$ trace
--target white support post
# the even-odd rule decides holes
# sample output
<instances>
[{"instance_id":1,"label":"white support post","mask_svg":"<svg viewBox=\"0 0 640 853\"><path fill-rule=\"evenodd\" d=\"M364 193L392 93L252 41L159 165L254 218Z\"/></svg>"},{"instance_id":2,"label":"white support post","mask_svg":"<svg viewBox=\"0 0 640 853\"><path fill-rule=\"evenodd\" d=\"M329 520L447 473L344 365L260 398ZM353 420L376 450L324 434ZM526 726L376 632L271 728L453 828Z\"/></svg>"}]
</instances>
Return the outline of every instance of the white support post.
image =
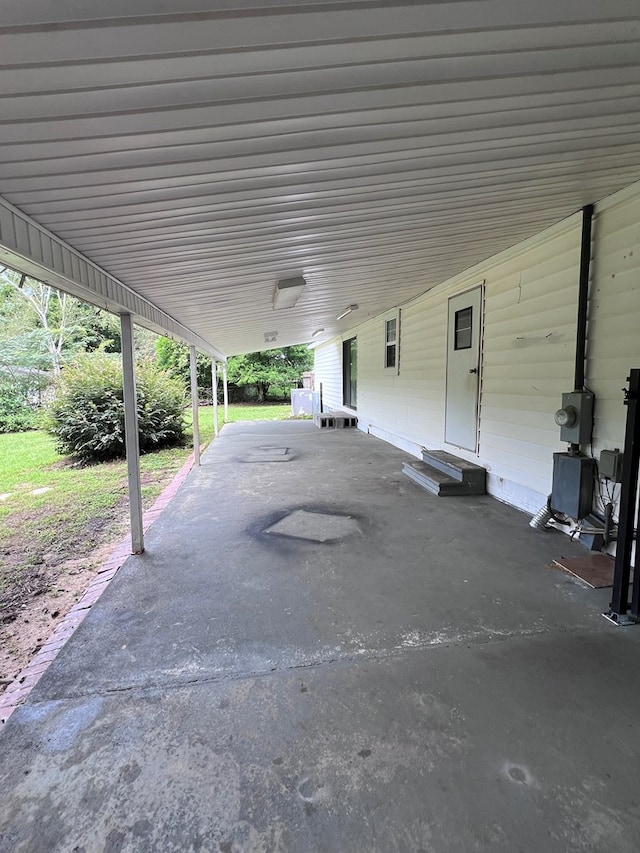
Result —
<instances>
[{"instance_id":1,"label":"white support post","mask_svg":"<svg viewBox=\"0 0 640 853\"><path fill-rule=\"evenodd\" d=\"M228 392L227 371L226 362L223 366L223 383L224 405L224 419L227 423L229 419L229 409Z\"/></svg>"},{"instance_id":2,"label":"white support post","mask_svg":"<svg viewBox=\"0 0 640 853\"><path fill-rule=\"evenodd\" d=\"M194 457L194 462L196 466L200 466L200 445L198 396L197 373L196 349L194 345L190 345L190 369L191 389L193 420L193 435Z\"/></svg>"},{"instance_id":3,"label":"white support post","mask_svg":"<svg viewBox=\"0 0 640 853\"><path fill-rule=\"evenodd\" d=\"M219 436L218 401L217 398L217 386L218 382L217 377L217 363L215 359L212 359L212 394L213 412L214 434L215 438Z\"/></svg>"},{"instance_id":4,"label":"white support post","mask_svg":"<svg viewBox=\"0 0 640 853\"><path fill-rule=\"evenodd\" d=\"M140 460L134 350L132 314L120 314L125 422L125 443L127 464L131 533L131 554L141 554L144 550L143 519L140 476Z\"/></svg>"}]
</instances>

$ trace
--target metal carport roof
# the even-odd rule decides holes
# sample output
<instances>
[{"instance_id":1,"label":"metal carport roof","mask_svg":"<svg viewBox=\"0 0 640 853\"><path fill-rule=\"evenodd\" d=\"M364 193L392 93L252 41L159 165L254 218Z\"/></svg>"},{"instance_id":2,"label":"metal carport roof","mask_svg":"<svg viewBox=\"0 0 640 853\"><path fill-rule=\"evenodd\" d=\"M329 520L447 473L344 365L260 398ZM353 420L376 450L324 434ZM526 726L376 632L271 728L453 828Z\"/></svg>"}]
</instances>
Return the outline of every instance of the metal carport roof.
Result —
<instances>
[{"instance_id":1,"label":"metal carport roof","mask_svg":"<svg viewBox=\"0 0 640 853\"><path fill-rule=\"evenodd\" d=\"M262 349L266 332L278 331L276 346L308 341L316 328L331 335L395 305L640 178L640 6L636 0L537 0L536 4L497 0L426 2L204 0L70 0L64 4L32 0L5 0L0 11L0 193L6 201L0 216L0 257L113 308L131 311L152 326L167 329L215 355ZM308 282L295 308L274 311L272 300L277 280L302 274ZM351 302L361 307L339 323L335 317Z\"/></svg>"}]
</instances>

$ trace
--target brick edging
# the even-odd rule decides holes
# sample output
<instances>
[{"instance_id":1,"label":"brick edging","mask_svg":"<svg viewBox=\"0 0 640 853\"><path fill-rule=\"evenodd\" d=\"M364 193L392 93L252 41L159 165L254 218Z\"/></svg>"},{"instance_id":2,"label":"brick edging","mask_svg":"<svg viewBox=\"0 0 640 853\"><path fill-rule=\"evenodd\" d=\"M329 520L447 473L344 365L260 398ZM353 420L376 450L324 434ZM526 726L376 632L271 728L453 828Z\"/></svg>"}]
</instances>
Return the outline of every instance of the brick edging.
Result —
<instances>
[{"instance_id":1,"label":"brick edging","mask_svg":"<svg viewBox=\"0 0 640 853\"><path fill-rule=\"evenodd\" d=\"M80 599L57 625L53 632L34 657L0 696L0 731L15 709L24 702L30 692L77 628L131 554L131 542L128 536L118 544L99 568L96 575ZM171 481L162 491L151 507L143 514L143 530L146 532L162 513L186 479L194 464L194 455L191 454Z\"/></svg>"}]
</instances>

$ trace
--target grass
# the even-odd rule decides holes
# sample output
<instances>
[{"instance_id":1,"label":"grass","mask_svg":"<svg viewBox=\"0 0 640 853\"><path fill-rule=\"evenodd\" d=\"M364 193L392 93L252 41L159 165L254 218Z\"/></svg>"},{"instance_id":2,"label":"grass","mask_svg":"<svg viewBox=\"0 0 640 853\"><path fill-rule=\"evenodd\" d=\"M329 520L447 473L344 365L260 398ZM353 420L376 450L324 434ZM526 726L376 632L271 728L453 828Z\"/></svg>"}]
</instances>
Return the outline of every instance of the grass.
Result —
<instances>
[{"instance_id":1,"label":"grass","mask_svg":"<svg viewBox=\"0 0 640 853\"><path fill-rule=\"evenodd\" d=\"M42 431L0 435L0 519L0 622L11 619L25 600L47 589L58 568L67 561L87 556L97 547L125 535L128 510L126 461L122 460L79 468L57 453L53 439ZM144 508L148 508L182 465L192 449L188 446L158 451L141 457L141 477ZM229 422L263 419L286 419L290 414L290 404L255 406L235 404L229 407ZM200 411L200 443L208 443L213 437L213 407L203 407ZM223 422L224 408L219 409L220 426ZM190 424L190 410L185 418Z\"/></svg>"},{"instance_id":2,"label":"grass","mask_svg":"<svg viewBox=\"0 0 640 853\"><path fill-rule=\"evenodd\" d=\"M243 421L264 420L283 420L291 417L291 403L282 404L266 404L262 405L248 404L230 404L228 423ZM201 434L213 434L213 406L200 407L199 418ZM220 427L223 423L224 408L221 404L218 413ZM191 410L188 414L188 422L191 423Z\"/></svg>"}]
</instances>

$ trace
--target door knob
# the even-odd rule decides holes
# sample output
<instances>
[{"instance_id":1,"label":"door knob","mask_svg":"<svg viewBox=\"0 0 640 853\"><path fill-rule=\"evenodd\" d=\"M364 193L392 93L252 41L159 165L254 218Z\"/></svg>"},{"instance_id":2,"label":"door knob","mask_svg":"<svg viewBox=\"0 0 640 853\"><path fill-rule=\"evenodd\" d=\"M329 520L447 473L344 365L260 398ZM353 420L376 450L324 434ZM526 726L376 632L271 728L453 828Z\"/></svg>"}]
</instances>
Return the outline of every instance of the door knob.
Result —
<instances>
[{"instance_id":1,"label":"door knob","mask_svg":"<svg viewBox=\"0 0 640 853\"><path fill-rule=\"evenodd\" d=\"M468 370L469 374L477 374L478 371L477 368L472 368Z\"/></svg>"}]
</instances>

